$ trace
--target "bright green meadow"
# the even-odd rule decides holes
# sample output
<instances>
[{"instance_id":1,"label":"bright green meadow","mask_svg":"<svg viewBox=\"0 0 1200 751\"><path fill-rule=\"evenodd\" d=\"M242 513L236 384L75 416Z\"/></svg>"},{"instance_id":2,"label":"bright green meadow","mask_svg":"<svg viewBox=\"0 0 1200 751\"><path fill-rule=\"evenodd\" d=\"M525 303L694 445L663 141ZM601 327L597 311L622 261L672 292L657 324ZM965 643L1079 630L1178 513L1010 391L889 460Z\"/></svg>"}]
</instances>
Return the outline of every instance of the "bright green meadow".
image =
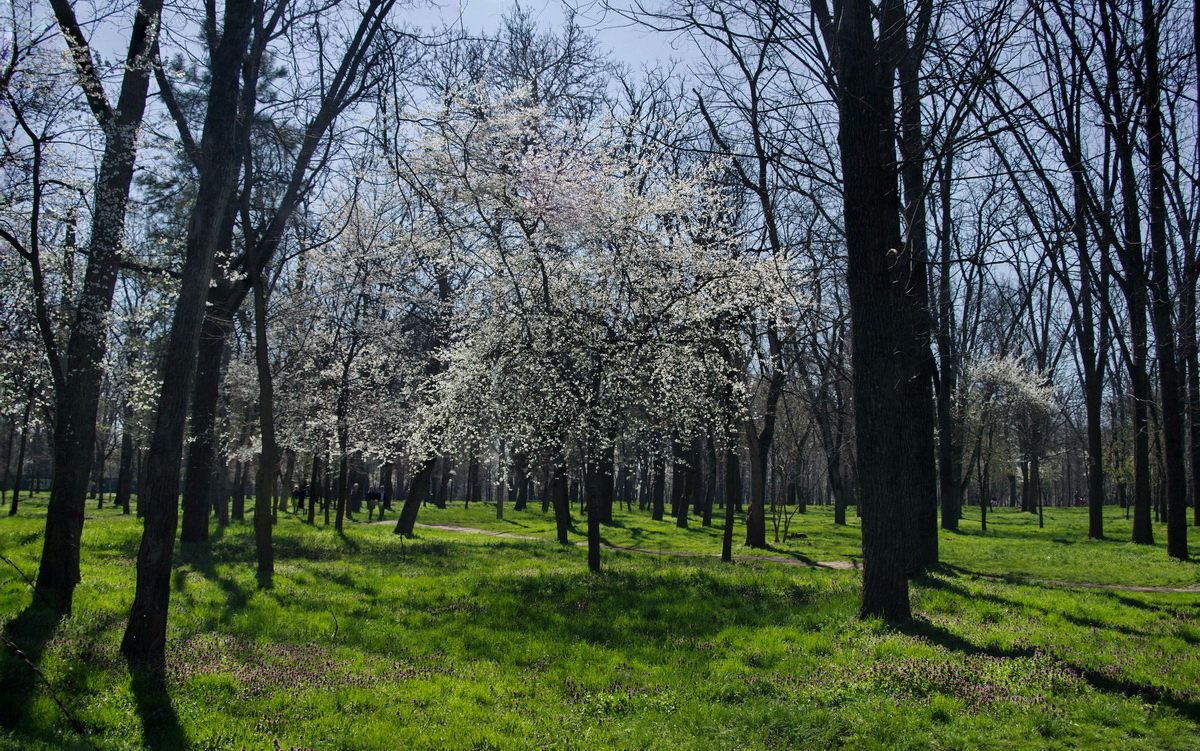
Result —
<instances>
[{"instance_id":1,"label":"bright green meadow","mask_svg":"<svg viewBox=\"0 0 1200 751\"><path fill-rule=\"evenodd\" d=\"M539 538L528 540L420 528L414 541L393 536L390 524L349 523L343 536L284 513L276 527L277 572L270 588L256 581L251 524L216 529L208 546L177 548L166 676L132 674L117 650L132 597L140 523L112 509L90 510L83 541L83 574L72 615L57 622L36 606L24 576L35 575L46 501L35 497L16 518L0 517L0 616L7 625L0 674L0 749L896 749L1200 749L1200 593L1065 587L1062 582L1194 588L1200 581L1200 565L1169 560L1162 546L1133 546L1121 509L1109 510L1107 541L1087 541L1084 509L1047 509L1044 530L1032 515L997 509L984 536L973 507L959 533L941 533L943 568L914 582L911 599L919 620L902 630L858 619L859 573L744 559L728 565L706 555L686 557L608 550L599 575L588 573L583 548L555 544L553 520L535 505L520 513L483 504L421 509L422 523L465 526ZM765 553L809 562L858 560L858 521L836 528L828 509L815 507L790 519L788 534ZM704 554L719 552L720 527L679 529L639 512L621 512L603 534L611 545Z\"/></svg>"}]
</instances>

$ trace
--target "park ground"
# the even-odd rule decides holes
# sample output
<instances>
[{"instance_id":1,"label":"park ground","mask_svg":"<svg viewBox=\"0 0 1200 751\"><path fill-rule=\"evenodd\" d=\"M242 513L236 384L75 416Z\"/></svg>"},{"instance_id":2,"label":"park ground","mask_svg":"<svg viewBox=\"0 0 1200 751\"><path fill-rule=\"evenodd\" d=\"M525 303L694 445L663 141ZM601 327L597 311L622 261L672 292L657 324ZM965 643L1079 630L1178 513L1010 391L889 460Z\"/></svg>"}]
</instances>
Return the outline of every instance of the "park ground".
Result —
<instances>
[{"instance_id":1,"label":"park ground","mask_svg":"<svg viewBox=\"0 0 1200 751\"><path fill-rule=\"evenodd\" d=\"M588 574L584 549L553 543L553 520L536 506L498 518L490 505L422 510L421 523L510 533L512 538L421 527L415 540L396 537L388 524L349 523L343 535L283 513L276 528L277 571L269 589L256 580L250 523L216 530L208 546L177 549L166 676L132 675L117 650L132 596L140 523L110 508L89 510L84 534L83 575L72 615L56 623L35 606L29 584L40 550L46 500L35 497L16 518L0 518L0 615L8 642L1 664L0 749L823 749L942 749L993 748L1200 749L1200 564L1170 560L1161 546L1132 546L1123 510L1109 509L1106 541L1088 541L1083 509L1047 509L1043 530L1032 515L998 508L981 535L977 509L969 509L960 533L941 533L942 567L913 583L914 624L900 629L856 618L859 572L794 564L858 560L858 520L837 528L824 507L795 515L768 554L795 563L605 550L603 573ZM619 512L603 534L610 545L684 553L716 553L720 530L653 522L640 512Z\"/></svg>"}]
</instances>

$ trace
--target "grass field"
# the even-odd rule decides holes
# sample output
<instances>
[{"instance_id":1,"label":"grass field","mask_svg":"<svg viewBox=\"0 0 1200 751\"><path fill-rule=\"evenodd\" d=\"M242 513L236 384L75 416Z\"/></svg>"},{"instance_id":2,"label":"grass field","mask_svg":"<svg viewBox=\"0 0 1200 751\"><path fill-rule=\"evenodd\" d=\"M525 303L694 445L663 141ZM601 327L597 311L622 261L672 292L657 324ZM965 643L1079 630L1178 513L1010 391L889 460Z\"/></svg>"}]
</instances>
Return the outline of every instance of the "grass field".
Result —
<instances>
[{"instance_id":1,"label":"grass field","mask_svg":"<svg viewBox=\"0 0 1200 751\"><path fill-rule=\"evenodd\" d=\"M1036 579L1142 585L1196 585L1200 566L1168 560L1162 548L1086 540L1083 512L1048 508L1046 529L1016 511L993 512L986 537L970 519L960 534L942 534L943 569L916 582L912 594L919 621L903 631L855 619L860 577L854 572L605 551L603 574L587 574L583 549L558 544L420 529L417 540L398 539L387 525L350 524L342 536L283 515L276 529L278 568L272 589L258 588L249 523L220 531L207 547L177 551L167 676L132 676L116 649L132 597L133 566L141 525L106 508L85 524L84 573L73 615L57 623L32 608L29 588L15 569L0 561L0 616L44 679L6 649L0 698L0 749L290 749L635 749L1006 748L1200 749L1200 594L1068 589L1036 583ZM717 530L680 530L636 514L622 514L603 533L615 545L715 553ZM807 536L778 543L777 552L819 561L857 557L857 526L835 529L825 509L794 517L790 530ZM552 539L553 523L536 509L497 520L491 507L423 509L421 522L489 528ZM33 501L18 518L0 518L0 552L30 576L36 567L45 502ZM1114 539L1128 529L1115 508L1108 523Z\"/></svg>"}]
</instances>

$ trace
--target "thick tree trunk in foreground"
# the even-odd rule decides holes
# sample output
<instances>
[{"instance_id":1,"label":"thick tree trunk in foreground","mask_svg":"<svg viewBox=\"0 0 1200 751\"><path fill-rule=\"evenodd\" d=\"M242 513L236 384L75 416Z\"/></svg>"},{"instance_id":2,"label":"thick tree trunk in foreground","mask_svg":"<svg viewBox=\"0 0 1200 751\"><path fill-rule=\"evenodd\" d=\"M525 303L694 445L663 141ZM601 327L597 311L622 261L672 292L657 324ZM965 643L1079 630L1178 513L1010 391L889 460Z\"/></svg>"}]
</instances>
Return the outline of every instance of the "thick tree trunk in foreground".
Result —
<instances>
[{"instance_id":1,"label":"thick tree trunk in foreground","mask_svg":"<svg viewBox=\"0 0 1200 751\"><path fill-rule=\"evenodd\" d=\"M909 476L908 464L915 459L903 441L912 430L905 424L912 419L897 390L920 376L924 364L916 362L917 302L908 296L906 278L911 271L904 257L899 224L900 208L895 167L891 71L883 62L873 36L870 1L844 0L836 4L836 63L838 71L839 146L844 185L844 213L852 323L852 357L864 567L861 617L877 616L896 623L911 619L905 572L911 540L906 539L913 488L901 485Z\"/></svg>"},{"instance_id":2,"label":"thick tree trunk in foreground","mask_svg":"<svg viewBox=\"0 0 1200 751\"><path fill-rule=\"evenodd\" d=\"M899 479L911 505L910 517L914 526L910 551L909 574L919 573L938 563L938 493L937 456L933 427L937 420L933 387L935 363L931 348L932 320L929 303L928 278L929 257L925 200L927 188L923 165L927 155L922 123L920 81L925 31L931 6L930 0L916 0L914 17L908 18L902 0L886 0L882 5L886 34L881 31L881 44L886 45L895 69L901 97L899 150L902 158L903 211L906 226L903 249L894 267L903 290L913 332L904 340L915 371L902 384L899 400L909 415L903 425L909 458L904 467L904 476ZM908 37L911 26L914 38L911 43ZM954 435L952 426L947 437Z\"/></svg>"},{"instance_id":3,"label":"thick tree trunk in foreground","mask_svg":"<svg viewBox=\"0 0 1200 751\"><path fill-rule=\"evenodd\" d=\"M1177 356L1166 230L1166 180L1163 166L1164 152L1160 105L1161 85L1158 62L1159 29L1154 0L1141 0L1146 75L1143 100L1149 169L1150 303L1158 364L1160 398L1162 403L1162 445L1166 499L1167 551L1170 556L1182 560L1188 559L1186 519L1187 489L1185 460L1184 401L1184 379L1180 372Z\"/></svg>"},{"instance_id":4,"label":"thick tree trunk in foreground","mask_svg":"<svg viewBox=\"0 0 1200 751\"><path fill-rule=\"evenodd\" d=\"M134 601L121 647L123 653L132 663L158 666L164 660L171 570L179 509L179 479L187 407L195 372L199 336L222 223L212 220L223 215L232 196L241 155L235 144L239 125L239 79L255 5L247 0L228 0L221 39L213 55L211 81L202 142L200 178L188 232L180 294L176 304L166 352L164 376L147 464L145 495L146 520L137 561L137 582Z\"/></svg>"},{"instance_id":5,"label":"thick tree trunk in foreground","mask_svg":"<svg viewBox=\"0 0 1200 751\"><path fill-rule=\"evenodd\" d=\"M140 0L134 19L119 98L115 111L109 107L69 0L50 0L61 30L69 40L80 81L90 106L105 133L105 145L94 194L88 261L76 305L66 352L64 371L55 383L55 422L53 434L53 479L37 581L40 597L60 613L71 611L74 589L80 578L79 561L89 464L78 457L91 457L95 449L96 421L108 328L107 322L118 273L128 197L136 159L137 135L144 111L151 63L162 0Z\"/></svg>"}]
</instances>

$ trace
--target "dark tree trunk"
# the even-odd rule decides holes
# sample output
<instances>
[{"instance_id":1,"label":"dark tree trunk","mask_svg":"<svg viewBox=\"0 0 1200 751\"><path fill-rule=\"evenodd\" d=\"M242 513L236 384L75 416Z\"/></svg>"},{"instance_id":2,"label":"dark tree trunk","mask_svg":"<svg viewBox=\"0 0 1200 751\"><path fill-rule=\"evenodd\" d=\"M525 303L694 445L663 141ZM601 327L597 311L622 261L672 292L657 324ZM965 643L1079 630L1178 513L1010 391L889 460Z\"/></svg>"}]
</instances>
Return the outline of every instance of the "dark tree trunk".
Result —
<instances>
[{"instance_id":1,"label":"dark tree trunk","mask_svg":"<svg viewBox=\"0 0 1200 751\"><path fill-rule=\"evenodd\" d=\"M213 470L214 478L212 482L212 504L215 509L218 527L223 528L228 526L230 520L229 507L229 484L228 469L226 461L223 457L219 457Z\"/></svg>"},{"instance_id":2,"label":"dark tree trunk","mask_svg":"<svg viewBox=\"0 0 1200 751\"><path fill-rule=\"evenodd\" d=\"M828 481L834 504L834 525L846 526L846 514L848 490L841 464L840 457L827 462Z\"/></svg>"},{"instance_id":3,"label":"dark tree trunk","mask_svg":"<svg viewBox=\"0 0 1200 751\"><path fill-rule=\"evenodd\" d=\"M235 462L234 483L231 494L232 498L232 518L236 521L244 521L244 478L245 466L242 461Z\"/></svg>"},{"instance_id":4,"label":"dark tree trunk","mask_svg":"<svg viewBox=\"0 0 1200 751\"><path fill-rule=\"evenodd\" d=\"M320 450L314 446L312 457L307 505L308 503L306 523L315 527L316 508L319 500L322 496L321 490L322 484L321 478L323 473Z\"/></svg>"},{"instance_id":5,"label":"dark tree trunk","mask_svg":"<svg viewBox=\"0 0 1200 751\"><path fill-rule=\"evenodd\" d=\"M588 463L585 468L584 491L587 507L587 547L588 567L590 571L598 573L601 569L601 562L600 553L601 545L600 498L603 491L603 471L596 463Z\"/></svg>"},{"instance_id":6,"label":"dark tree trunk","mask_svg":"<svg viewBox=\"0 0 1200 751\"><path fill-rule=\"evenodd\" d=\"M679 441L673 441L672 491L672 507L676 522L676 527L686 529L688 525L688 515L693 471L688 464L688 453Z\"/></svg>"},{"instance_id":7,"label":"dark tree trunk","mask_svg":"<svg viewBox=\"0 0 1200 751\"><path fill-rule=\"evenodd\" d=\"M570 544L568 533L572 523L570 515L570 508L568 494L568 485L566 473L555 467L552 471L552 478L547 487L547 494L552 498L556 527L557 541L562 545Z\"/></svg>"},{"instance_id":8,"label":"dark tree trunk","mask_svg":"<svg viewBox=\"0 0 1200 751\"><path fill-rule=\"evenodd\" d=\"M709 470L703 474L701 506L699 510L702 520L702 527L711 527L713 510L717 493L717 476L719 471L715 443L709 438L703 444L707 449Z\"/></svg>"},{"instance_id":9,"label":"dark tree trunk","mask_svg":"<svg viewBox=\"0 0 1200 751\"><path fill-rule=\"evenodd\" d=\"M613 448L605 450L596 464L596 474L597 490L596 506L599 515L598 522L602 524L611 524L614 504L614 467Z\"/></svg>"},{"instance_id":10,"label":"dark tree trunk","mask_svg":"<svg viewBox=\"0 0 1200 751\"><path fill-rule=\"evenodd\" d=\"M651 494L652 519L656 521L662 521L665 513L665 472L666 460L661 457L654 457L652 470L653 476Z\"/></svg>"},{"instance_id":11,"label":"dark tree trunk","mask_svg":"<svg viewBox=\"0 0 1200 751\"><path fill-rule=\"evenodd\" d=\"M1168 555L1181 560L1188 559L1186 510L1187 494L1184 419L1184 380L1180 373L1176 350L1176 342L1166 226L1166 178L1164 174L1163 138L1160 107L1161 85L1158 61L1159 27L1155 1L1142 0L1141 5L1144 36L1144 58L1145 74L1143 102L1149 173L1150 295L1151 318L1154 331L1162 408L1161 412Z\"/></svg>"},{"instance_id":12,"label":"dark tree trunk","mask_svg":"<svg viewBox=\"0 0 1200 751\"><path fill-rule=\"evenodd\" d=\"M271 373L267 337L266 293L263 276L259 273L254 279L255 357L259 390L259 416L261 447L257 480L254 524L257 568L257 574L260 584L269 587L274 571L274 554L272 532L274 517L274 506L272 496L279 460L275 437L273 382Z\"/></svg>"},{"instance_id":13,"label":"dark tree trunk","mask_svg":"<svg viewBox=\"0 0 1200 751\"><path fill-rule=\"evenodd\" d=\"M104 99L103 88L95 73L90 52L68 0L50 0L63 35L69 39L82 88L105 133L105 145L93 198L93 213L87 264L75 308L66 350L65 367L55 378L55 423L53 433L53 477L36 587L43 600L60 613L70 613L75 585L80 579L79 560L88 475L88 464L78 458L91 456L95 448L96 422L108 328L107 323L121 259L127 203L136 159L137 135L145 107L150 67L149 63L162 5L161 0L141 0L134 18L118 104L113 110Z\"/></svg>"},{"instance_id":14,"label":"dark tree trunk","mask_svg":"<svg viewBox=\"0 0 1200 751\"><path fill-rule=\"evenodd\" d=\"M132 412L127 407L122 431L121 450L119 464L117 486L114 504L122 508L124 514L128 515L131 511L130 502L132 492L134 456L135 451L132 432Z\"/></svg>"},{"instance_id":15,"label":"dark tree trunk","mask_svg":"<svg viewBox=\"0 0 1200 751\"><path fill-rule=\"evenodd\" d=\"M193 387L189 433L190 439L187 451L182 505L181 542L199 542L207 540L209 535L208 519L209 513L208 502L212 495L209 486L215 476L214 467L217 449L215 430L223 362L226 352L227 338L232 326L232 312L209 305L202 325L198 352L196 381Z\"/></svg>"},{"instance_id":16,"label":"dark tree trunk","mask_svg":"<svg viewBox=\"0 0 1200 751\"><path fill-rule=\"evenodd\" d=\"M394 465L392 462L387 462L382 465L380 472L380 487L381 491L380 506L380 517L381 521L383 511L391 509L391 503L395 491L393 479Z\"/></svg>"},{"instance_id":17,"label":"dark tree trunk","mask_svg":"<svg viewBox=\"0 0 1200 751\"><path fill-rule=\"evenodd\" d=\"M900 149L905 224L903 264L896 264L912 331L903 341L913 374L902 383L899 399L909 416L902 423L908 460L903 465L903 475L897 478L906 489L913 527L908 570L910 574L919 573L938 563L938 478L934 429L937 419L933 389L935 363L930 345L932 333L928 286L929 259L925 199L927 189L923 166L927 154L922 128L920 68L927 16L932 10L931 0L918 0L915 4L918 16L912 19L907 18L902 0L885 0L882 4L883 19L880 43L891 56L900 91ZM908 34L910 26L914 29L914 39L910 45Z\"/></svg>"},{"instance_id":18,"label":"dark tree trunk","mask_svg":"<svg viewBox=\"0 0 1200 751\"><path fill-rule=\"evenodd\" d=\"M240 164L240 150L237 146L241 64L247 47L255 4L244 0L228 0L221 39L212 56L210 87L202 141L197 196L188 230L182 280L166 350L166 365L147 462L146 519L137 561L137 584L129 621L120 648L130 663L160 666L164 660L171 571L179 510L180 468L187 408L195 373L199 335L222 224L212 218L224 216L231 197Z\"/></svg>"},{"instance_id":19,"label":"dark tree trunk","mask_svg":"<svg viewBox=\"0 0 1200 751\"><path fill-rule=\"evenodd\" d=\"M12 492L9 515L13 516L17 514L18 510L20 494L23 482L23 472L24 468L30 416L32 405L32 397L26 404L22 420L22 427L19 442Z\"/></svg>"},{"instance_id":20,"label":"dark tree trunk","mask_svg":"<svg viewBox=\"0 0 1200 751\"><path fill-rule=\"evenodd\" d=\"M515 457L513 466L514 478L514 483L512 497L513 511L524 511L527 507L529 486L528 469L528 460L525 454L520 453Z\"/></svg>"},{"instance_id":21,"label":"dark tree trunk","mask_svg":"<svg viewBox=\"0 0 1200 751\"><path fill-rule=\"evenodd\" d=\"M340 455L336 485L336 503L334 528L336 532L342 533L347 509L347 501L349 489L349 457L347 451L347 438L343 429L339 437L339 445Z\"/></svg>"},{"instance_id":22,"label":"dark tree trunk","mask_svg":"<svg viewBox=\"0 0 1200 751\"><path fill-rule=\"evenodd\" d=\"M746 426L750 480L749 496L745 519L746 531L745 545L754 548L763 548L767 547L766 538L765 501L768 466L768 457L770 440L763 441L753 420L748 420Z\"/></svg>"},{"instance_id":23,"label":"dark tree trunk","mask_svg":"<svg viewBox=\"0 0 1200 751\"><path fill-rule=\"evenodd\" d=\"M942 212L938 293L937 337L939 356L939 378L937 383L936 402L938 424L939 476L942 528L957 532L962 511L961 480L963 474L960 427L954 413L954 400L957 389L959 364L954 335L954 310L950 280L952 256L952 241L951 182L953 162L948 155L943 164L939 190Z\"/></svg>"},{"instance_id":24,"label":"dark tree trunk","mask_svg":"<svg viewBox=\"0 0 1200 751\"><path fill-rule=\"evenodd\" d=\"M420 505L428 495L436 463L436 459L427 459L419 464L410 481L406 497L393 532L409 538L413 535Z\"/></svg>"},{"instance_id":25,"label":"dark tree trunk","mask_svg":"<svg viewBox=\"0 0 1200 751\"><path fill-rule=\"evenodd\" d=\"M732 547L735 515L735 510L740 504L740 499L742 492L741 471L739 457L735 448L728 448L725 453L725 513L722 540L722 547L721 560L725 562L732 562Z\"/></svg>"},{"instance_id":26,"label":"dark tree trunk","mask_svg":"<svg viewBox=\"0 0 1200 751\"><path fill-rule=\"evenodd\" d=\"M853 375L864 567L861 615L899 623L911 619L906 573L910 559L912 510L920 505L911 496L926 490L923 485L913 487L909 463L925 457L911 454L905 442L914 432L907 422L924 418L924 409L912 415L905 394L897 393L897 384L908 384L920 379L927 363L919 362L920 302L909 295L914 263L904 256L899 227L900 207L895 169L891 72L881 59L873 35L871 8L869 0L842 0L836 4L838 25L825 28L834 41L838 84L839 144L842 167L848 286L851 306Z\"/></svg>"}]
</instances>

